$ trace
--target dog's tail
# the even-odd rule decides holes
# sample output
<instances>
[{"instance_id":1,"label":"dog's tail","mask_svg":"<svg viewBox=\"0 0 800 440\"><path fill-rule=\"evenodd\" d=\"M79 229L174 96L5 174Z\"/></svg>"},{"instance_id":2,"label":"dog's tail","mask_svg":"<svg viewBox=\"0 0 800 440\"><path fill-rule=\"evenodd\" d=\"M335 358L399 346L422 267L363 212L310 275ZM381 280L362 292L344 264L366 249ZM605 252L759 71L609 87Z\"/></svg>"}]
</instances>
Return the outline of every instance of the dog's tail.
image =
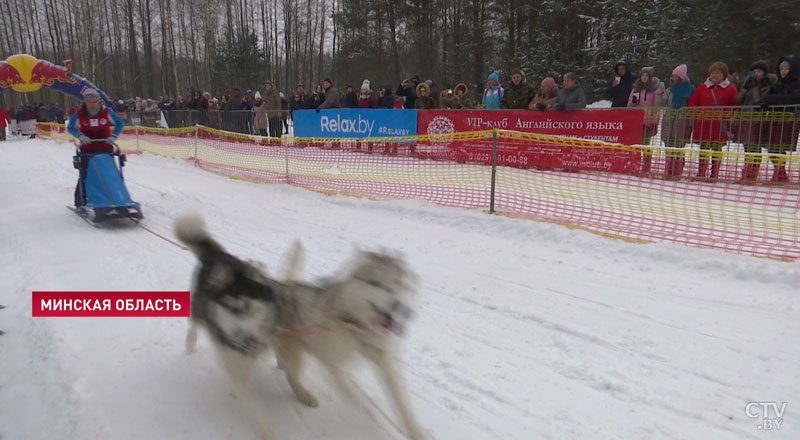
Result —
<instances>
[{"instance_id":1,"label":"dog's tail","mask_svg":"<svg viewBox=\"0 0 800 440\"><path fill-rule=\"evenodd\" d=\"M179 241L186 245L201 259L210 254L223 251L222 246L215 241L207 232L202 218L198 215L186 215L176 220L174 226L174 232Z\"/></svg>"},{"instance_id":2,"label":"dog's tail","mask_svg":"<svg viewBox=\"0 0 800 440\"><path fill-rule=\"evenodd\" d=\"M296 240L293 244L286 258L283 270L283 278L285 282L297 282L301 280L304 262L304 249L300 241Z\"/></svg>"}]
</instances>

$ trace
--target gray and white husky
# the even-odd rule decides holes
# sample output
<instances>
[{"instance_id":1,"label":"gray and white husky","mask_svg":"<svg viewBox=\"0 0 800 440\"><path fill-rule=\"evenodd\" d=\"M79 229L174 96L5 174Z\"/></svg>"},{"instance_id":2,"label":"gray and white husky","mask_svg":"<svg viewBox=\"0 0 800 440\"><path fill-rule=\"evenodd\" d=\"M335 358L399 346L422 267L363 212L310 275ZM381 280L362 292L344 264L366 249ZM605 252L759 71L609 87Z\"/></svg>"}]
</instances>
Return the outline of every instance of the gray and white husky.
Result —
<instances>
[{"instance_id":1,"label":"gray and white husky","mask_svg":"<svg viewBox=\"0 0 800 440\"><path fill-rule=\"evenodd\" d=\"M186 352L194 352L199 327L206 328L225 368L233 381L234 391L243 408L263 439L274 438L263 413L247 385L252 366L261 353L272 348L292 390L300 402L311 407L319 406L317 398L301 384L300 375L305 353L311 353L327 368L338 387L351 402L358 402L358 396L346 375L350 361L359 355L373 362L410 438L422 439L424 435L411 410L407 393L394 359L395 344L413 314L409 301L416 290L417 278L399 258L385 254L362 251L342 276L316 287L300 281L303 249L297 242L287 259L284 277L281 281L269 278L255 265L232 256L205 231L203 221L197 216L188 216L175 221L175 235L197 255L199 265L194 277L191 305L191 325L186 340Z\"/></svg>"}]
</instances>

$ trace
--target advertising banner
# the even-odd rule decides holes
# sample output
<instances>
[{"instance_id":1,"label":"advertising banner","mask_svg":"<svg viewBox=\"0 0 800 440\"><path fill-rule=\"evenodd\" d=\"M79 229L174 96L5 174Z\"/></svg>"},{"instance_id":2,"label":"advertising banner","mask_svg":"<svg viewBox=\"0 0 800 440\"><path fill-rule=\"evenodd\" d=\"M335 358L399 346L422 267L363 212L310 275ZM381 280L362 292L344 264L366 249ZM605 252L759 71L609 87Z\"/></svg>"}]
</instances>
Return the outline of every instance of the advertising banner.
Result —
<instances>
[{"instance_id":1,"label":"advertising banner","mask_svg":"<svg viewBox=\"0 0 800 440\"><path fill-rule=\"evenodd\" d=\"M435 110L418 112L418 133L435 135L431 138L432 149L418 148L418 153L450 158L461 161L491 162L491 142L485 139L451 142L448 134L496 128L531 133L554 135L605 142L614 144L635 145L641 144L644 113L641 109L633 110L586 110L573 111L475 111ZM641 151L599 146L589 148L573 145L568 141L561 143L554 141L539 143L524 138L505 135L498 140L497 163L501 165L631 173L640 171Z\"/></svg>"},{"instance_id":2,"label":"advertising banner","mask_svg":"<svg viewBox=\"0 0 800 440\"><path fill-rule=\"evenodd\" d=\"M294 136L302 138L359 138L397 136L413 136L417 134L417 111L409 109L404 110L390 109L326 109L319 112L312 110L293 111L294 129Z\"/></svg>"}]
</instances>

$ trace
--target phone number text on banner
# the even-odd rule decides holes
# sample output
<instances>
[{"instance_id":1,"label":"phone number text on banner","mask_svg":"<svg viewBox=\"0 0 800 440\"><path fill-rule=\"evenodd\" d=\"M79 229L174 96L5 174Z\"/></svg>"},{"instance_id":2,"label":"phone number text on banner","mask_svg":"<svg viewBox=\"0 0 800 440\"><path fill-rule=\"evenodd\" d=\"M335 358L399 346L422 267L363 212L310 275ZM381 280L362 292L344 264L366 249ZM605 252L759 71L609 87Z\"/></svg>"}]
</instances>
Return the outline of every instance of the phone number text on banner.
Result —
<instances>
[{"instance_id":1,"label":"phone number text on banner","mask_svg":"<svg viewBox=\"0 0 800 440\"><path fill-rule=\"evenodd\" d=\"M313 110L293 111L294 137L305 138L356 138L402 136L413 136L417 134L417 110L381 109L326 109L319 112Z\"/></svg>"},{"instance_id":2,"label":"phone number text on banner","mask_svg":"<svg viewBox=\"0 0 800 440\"><path fill-rule=\"evenodd\" d=\"M47 292L36 291L32 293L32 317L190 317L190 293L186 291L151 291L147 292L137 291L114 292L70 291Z\"/></svg>"},{"instance_id":3,"label":"phone number text on banner","mask_svg":"<svg viewBox=\"0 0 800 440\"><path fill-rule=\"evenodd\" d=\"M496 128L521 132L563 136L591 141L600 141L613 144L636 145L642 143L642 128L645 113L641 110L624 110L532 111L464 111L433 110L418 112L418 131L420 135L431 134L431 148L418 148L418 153L449 157L455 160L491 163L491 142L484 139L453 141L448 134ZM589 146L567 140L554 138L537 140L529 138L504 134L498 141L497 164L502 165L528 167L541 167L628 173L640 171L641 153L638 149L607 147L598 142Z\"/></svg>"}]
</instances>

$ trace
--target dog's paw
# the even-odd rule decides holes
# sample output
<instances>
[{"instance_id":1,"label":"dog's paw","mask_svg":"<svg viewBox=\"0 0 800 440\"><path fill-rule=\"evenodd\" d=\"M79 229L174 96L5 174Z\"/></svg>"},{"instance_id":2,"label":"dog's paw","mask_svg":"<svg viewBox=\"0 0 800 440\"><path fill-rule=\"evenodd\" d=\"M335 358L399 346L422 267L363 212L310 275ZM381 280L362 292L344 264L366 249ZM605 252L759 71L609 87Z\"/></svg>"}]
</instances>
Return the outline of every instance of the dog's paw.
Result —
<instances>
[{"instance_id":1,"label":"dog's paw","mask_svg":"<svg viewBox=\"0 0 800 440\"><path fill-rule=\"evenodd\" d=\"M411 440L429 440L429 438L423 431L419 426L413 426L409 428L409 432L408 435Z\"/></svg>"},{"instance_id":2,"label":"dog's paw","mask_svg":"<svg viewBox=\"0 0 800 440\"><path fill-rule=\"evenodd\" d=\"M197 339L197 331L196 327L192 326L187 334L185 342L185 348L186 354L190 355L195 353L196 349Z\"/></svg>"},{"instance_id":3,"label":"dog's paw","mask_svg":"<svg viewBox=\"0 0 800 440\"><path fill-rule=\"evenodd\" d=\"M297 396L298 400L303 404L310 407L315 408L319 406L319 402L317 398L310 392L307 391L302 393L298 393Z\"/></svg>"}]
</instances>

